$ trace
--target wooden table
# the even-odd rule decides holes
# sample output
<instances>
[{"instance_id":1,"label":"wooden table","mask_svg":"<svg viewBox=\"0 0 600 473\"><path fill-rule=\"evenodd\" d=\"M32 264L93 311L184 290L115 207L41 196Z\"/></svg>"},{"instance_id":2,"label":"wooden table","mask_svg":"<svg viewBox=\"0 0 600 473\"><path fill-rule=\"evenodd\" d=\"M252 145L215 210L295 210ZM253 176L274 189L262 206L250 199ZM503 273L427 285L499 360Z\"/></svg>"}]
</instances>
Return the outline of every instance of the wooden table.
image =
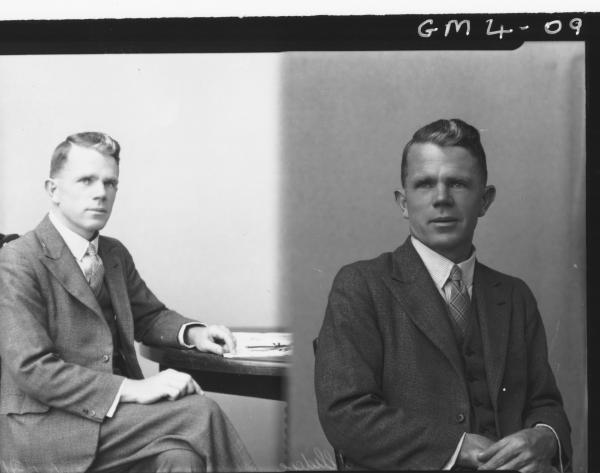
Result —
<instances>
[{"instance_id":1,"label":"wooden table","mask_svg":"<svg viewBox=\"0 0 600 473\"><path fill-rule=\"evenodd\" d=\"M190 374L206 392L207 391L285 401L286 375L290 366L289 357L284 361L261 361L245 359L232 359L208 353L202 353L194 349L187 349L149 346L142 344L140 350L142 356L158 363L160 370L171 368Z\"/></svg>"}]
</instances>

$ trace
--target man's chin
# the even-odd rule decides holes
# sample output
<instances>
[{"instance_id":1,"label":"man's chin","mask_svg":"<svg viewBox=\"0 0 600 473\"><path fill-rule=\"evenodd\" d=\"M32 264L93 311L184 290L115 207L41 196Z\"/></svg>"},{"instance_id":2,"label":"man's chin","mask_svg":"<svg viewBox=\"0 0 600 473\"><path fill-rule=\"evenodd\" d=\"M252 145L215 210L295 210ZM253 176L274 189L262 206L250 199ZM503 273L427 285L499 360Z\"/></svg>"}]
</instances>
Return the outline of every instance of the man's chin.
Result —
<instances>
[{"instance_id":1,"label":"man's chin","mask_svg":"<svg viewBox=\"0 0 600 473\"><path fill-rule=\"evenodd\" d=\"M470 252L472 245L470 241L466 241L462 239L452 238L447 238L443 239L439 239L433 240L429 246L432 250L444 256L449 259L454 260L457 256L460 257Z\"/></svg>"},{"instance_id":2,"label":"man's chin","mask_svg":"<svg viewBox=\"0 0 600 473\"><path fill-rule=\"evenodd\" d=\"M85 230L89 233L93 233L91 234L98 232L104 228L107 222L107 219L98 219L91 222L88 222L85 226Z\"/></svg>"},{"instance_id":3,"label":"man's chin","mask_svg":"<svg viewBox=\"0 0 600 473\"><path fill-rule=\"evenodd\" d=\"M94 227L103 228L108 221L110 215L106 213L97 212L97 213L90 215L86 220L86 224L90 226L90 227Z\"/></svg>"}]
</instances>

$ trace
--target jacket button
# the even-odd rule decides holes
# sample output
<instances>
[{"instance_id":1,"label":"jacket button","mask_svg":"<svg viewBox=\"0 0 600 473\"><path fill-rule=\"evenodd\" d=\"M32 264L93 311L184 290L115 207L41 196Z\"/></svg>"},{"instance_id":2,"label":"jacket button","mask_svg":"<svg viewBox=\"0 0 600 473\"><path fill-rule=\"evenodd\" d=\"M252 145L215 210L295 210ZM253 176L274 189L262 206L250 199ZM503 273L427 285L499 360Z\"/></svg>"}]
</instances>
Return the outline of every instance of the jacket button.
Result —
<instances>
[{"instance_id":1,"label":"jacket button","mask_svg":"<svg viewBox=\"0 0 600 473\"><path fill-rule=\"evenodd\" d=\"M102 361L105 363L107 363L110 359L110 355L106 354L105 353L102 357Z\"/></svg>"},{"instance_id":2,"label":"jacket button","mask_svg":"<svg viewBox=\"0 0 600 473\"><path fill-rule=\"evenodd\" d=\"M459 423L463 423L465 420L465 415L463 413L459 413L456 417L457 422Z\"/></svg>"},{"instance_id":3,"label":"jacket button","mask_svg":"<svg viewBox=\"0 0 600 473\"><path fill-rule=\"evenodd\" d=\"M90 410L89 415L90 413L90 416L94 417L96 414L95 410L91 409L93 410Z\"/></svg>"}]
</instances>

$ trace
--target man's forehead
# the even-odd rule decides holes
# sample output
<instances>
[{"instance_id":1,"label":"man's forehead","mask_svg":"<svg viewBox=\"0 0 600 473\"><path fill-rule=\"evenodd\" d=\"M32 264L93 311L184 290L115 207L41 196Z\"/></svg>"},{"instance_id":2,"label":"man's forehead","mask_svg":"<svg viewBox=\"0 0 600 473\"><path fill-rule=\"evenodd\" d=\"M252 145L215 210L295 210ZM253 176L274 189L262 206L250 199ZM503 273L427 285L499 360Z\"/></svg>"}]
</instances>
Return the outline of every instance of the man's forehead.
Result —
<instances>
[{"instance_id":1,"label":"man's forehead","mask_svg":"<svg viewBox=\"0 0 600 473\"><path fill-rule=\"evenodd\" d=\"M410 147L408 151L407 157L413 156L422 157L433 157L437 156L441 157L450 156L468 156L476 160L473 154L466 148L462 146L448 146L442 145L432 142L424 142L422 143L413 143Z\"/></svg>"},{"instance_id":2,"label":"man's forehead","mask_svg":"<svg viewBox=\"0 0 600 473\"><path fill-rule=\"evenodd\" d=\"M76 144L72 144L68 152L68 157L86 157L90 158L95 157L103 157L112 159L116 159L115 158L106 153L102 153L99 149L92 147L83 146Z\"/></svg>"},{"instance_id":3,"label":"man's forehead","mask_svg":"<svg viewBox=\"0 0 600 473\"><path fill-rule=\"evenodd\" d=\"M412 145L407 154L407 167L411 170L424 168L442 165L461 167L465 170L471 169L479 172L479 162L468 149L461 146L440 146L434 143L417 143Z\"/></svg>"},{"instance_id":4,"label":"man's forehead","mask_svg":"<svg viewBox=\"0 0 600 473\"><path fill-rule=\"evenodd\" d=\"M93 148L85 147L76 145L72 145L68 153L62 169L77 170L87 169L91 170L95 169L99 170L105 168L114 168L114 171L118 174L119 167L116 159L110 155L104 154Z\"/></svg>"}]
</instances>

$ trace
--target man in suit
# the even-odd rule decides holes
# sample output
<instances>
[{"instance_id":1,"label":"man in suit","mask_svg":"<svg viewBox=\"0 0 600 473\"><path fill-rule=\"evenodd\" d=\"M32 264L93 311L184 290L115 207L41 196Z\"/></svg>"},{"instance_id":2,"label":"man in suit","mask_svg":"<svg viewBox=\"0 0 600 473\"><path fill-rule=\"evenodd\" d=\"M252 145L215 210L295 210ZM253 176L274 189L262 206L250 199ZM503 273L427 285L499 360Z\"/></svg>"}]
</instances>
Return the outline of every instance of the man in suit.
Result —
<instances>
[{"instance_id":1,"label":"man in suit","mask_svg":"<svg viewBox=\"0 0 600 473\"><path fill-rule=\"evenodd\" d=\"M532 293L521 280L498 272L478 262L472 242L475 226L495 199L495 187L488 185L485 155L477 129L458 119L436 121L418 130L404 148L401 167L402 190L396 192L396 199L411 229L408 240L393 252L343 267L334 280L316 351L315 384L320 422L330 442L345 458L350 467L382 469L512 469L530 473L567 469L571 460L570 428L547 357L544 328Z\"/></svg>"},{"instance_id":2,"label":"man in suit","mask_svg":"<svg viewBox=\"0 0 600 473\"><path fill-rule=\"evenodd\" d=\"M52 203L50 212L35 229L0 249L0 355L3 362L0 390L0 466L4 471L61 472L233 471L254 469L254 465L234 428L215 402L204 396L200 386L188 375L171 369L144 379L134 351L134 339L155 345L192 347L219 355L235 349L234 338L226 327L214 325L206 326L166 308L154 295L139 276L129 252L119 241L98 234L110 217L118 186L120 145L107 134L88 132L70 136L56 148L51 161L50 176L44 185Z\"/></svg>"}]
</instances>

